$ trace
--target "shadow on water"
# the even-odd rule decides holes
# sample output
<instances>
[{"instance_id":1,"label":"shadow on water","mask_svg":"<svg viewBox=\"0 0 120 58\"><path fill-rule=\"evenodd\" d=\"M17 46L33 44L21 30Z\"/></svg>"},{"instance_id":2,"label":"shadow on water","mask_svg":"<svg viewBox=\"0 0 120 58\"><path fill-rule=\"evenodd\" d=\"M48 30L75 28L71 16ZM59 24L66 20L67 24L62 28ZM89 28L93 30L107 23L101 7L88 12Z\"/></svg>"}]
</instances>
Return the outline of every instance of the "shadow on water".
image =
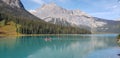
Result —
<instances>
[{"instance_id":1,"label":"shadow on water","mask_svg":"<svg viewBox=\"0 0 120 58\"><path fill-rule=\"evenodd\" d=\"M113 36L96 36L92 35L94 36L89 35L85 36L81 35L74 36L70 35L66 35L64 36L29 36L13 37L0 37L0 58L2 57L3 58L41 58L39 57L45 58L49 58L47 57L52 58L86 58L86 57L89 53L97 51L102 50L109 48L115 47L117 45L114 40L113 38L116 38ZM49 40L46 40L46 38L49 38Z\"/></svg>"}]
</instances>

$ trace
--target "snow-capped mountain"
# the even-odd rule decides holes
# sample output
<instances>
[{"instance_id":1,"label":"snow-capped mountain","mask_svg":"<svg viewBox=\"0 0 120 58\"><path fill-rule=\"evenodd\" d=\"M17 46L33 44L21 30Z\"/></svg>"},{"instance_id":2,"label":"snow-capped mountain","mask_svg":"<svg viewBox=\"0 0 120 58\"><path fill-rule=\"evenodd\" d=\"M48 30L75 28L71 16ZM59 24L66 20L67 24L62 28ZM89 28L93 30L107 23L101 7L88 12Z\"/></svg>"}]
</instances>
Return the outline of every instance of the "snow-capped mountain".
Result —
<instances>
[{"instance_id":1,"label":"snow-capped mountain","mask_svg":"<svg viewBox=\"0 0 120 58\"><path fill-rule=\"evenodd\" d=\"M67 26L75 26L85 28L92 31L93 32L95 32L99 30L97 29L101 30L105 30L104 29L106 30L110 28L106 28L104 27L103 29L103 26L107 26L108 24L108 22L106 21L101 21L103 20L99 18L99 21L98 18L94 17L91 16L84 12L80 10L68 10L56 5L55 3L51 3L49 4L45 4L41 6L41 7L37 9L33 12L31 12L31 13L47 22L54 23L52 24L57 24Z\"/></svg>"}]
</instances>

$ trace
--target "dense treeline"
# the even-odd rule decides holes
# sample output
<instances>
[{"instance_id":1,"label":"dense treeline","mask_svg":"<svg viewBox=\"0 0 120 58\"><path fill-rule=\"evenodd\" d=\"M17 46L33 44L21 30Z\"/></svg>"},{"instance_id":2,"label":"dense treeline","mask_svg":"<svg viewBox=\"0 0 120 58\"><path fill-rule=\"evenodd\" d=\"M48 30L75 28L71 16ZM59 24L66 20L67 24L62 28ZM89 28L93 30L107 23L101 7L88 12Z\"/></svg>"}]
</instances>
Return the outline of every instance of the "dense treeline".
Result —
<instances>
[{"instance_id":1,"label":"dense treeline","mask_svg":"<svg viewBox=\"0 0 120 58\"><path fill-rule=\"evenodd\" d=\"M1 3L3 1L0 1L0 22L1 21L5 20L4 24L5 23L6 26L7 22L8 22L12 21L16 23L16 26L17 30L16 31L23 34L82 34L91 33L91 32L84 29L81 29L76 27L72 27L68 26L68 27L57 25L53 25L55 24L48 23L44 21L39 19L33 15L28 12L24 9L14 8L16 7L13 8L8 5L7 5L3 3ZM17 26L19 23L20 27L18 29Z\"/></svg>"},{"instance_id":2,"label":"dense treeline","mask_svg":"<svg viewBox=\"0 0 120 58\"><path fill-rule=\"evenodd\" d=\"M17 22L16 26L18 24L22 26L19 28L18 27L16 31L24 34L81 34L90 33L90 32L86 30L73 27L67 27L56 25L55 25L48 23L43 22L45 21L34 20L26 19L28 18L18 17L13 16L10 14L0 13L0 18L2 20L0 21L5 20L5 24L8 24L6 23L10 21L14 21L16 24Z\"/></svg>"}]
</instances>

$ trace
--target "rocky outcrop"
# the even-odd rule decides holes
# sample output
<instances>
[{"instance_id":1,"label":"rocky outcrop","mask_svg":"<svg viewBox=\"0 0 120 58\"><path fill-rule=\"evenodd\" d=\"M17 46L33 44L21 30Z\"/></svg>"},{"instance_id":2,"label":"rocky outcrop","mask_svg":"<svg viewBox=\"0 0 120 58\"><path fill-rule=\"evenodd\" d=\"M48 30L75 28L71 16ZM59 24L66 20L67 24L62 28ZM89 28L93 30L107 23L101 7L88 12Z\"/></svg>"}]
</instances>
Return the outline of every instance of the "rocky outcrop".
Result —
<instances>
[{"instance_id":1,"label":"rocky outcrop","mask_svg":"<svg viewBox=\"0 0 120 58\"><path fill-rule=\"evenodd\" d=\"M24 9L23 5L20 0L2 0L3 2L12 7L15 8L15 7Z\"/></svg>"},{"instance_id":2,"label":"rocky outcrop","mask_svg":"<svg viewBox=\"0 0 120 58\"><path fill-rule=\"evenodd\" d=\"M33 12L30 12L33 14L38 17L43 19L44 21L49 22L55 24L63 25L68 26L75 26L80 27L91 30L91 31L95 31L95 28L100 27L106 24L107 23L99 21L95 21L95 19L91 16L84 12L80 10L68 10L63 8L59 6L54 3L49 3L51 4L45 4L41 7L37 9Z\"/></svg>"}]
</instances>

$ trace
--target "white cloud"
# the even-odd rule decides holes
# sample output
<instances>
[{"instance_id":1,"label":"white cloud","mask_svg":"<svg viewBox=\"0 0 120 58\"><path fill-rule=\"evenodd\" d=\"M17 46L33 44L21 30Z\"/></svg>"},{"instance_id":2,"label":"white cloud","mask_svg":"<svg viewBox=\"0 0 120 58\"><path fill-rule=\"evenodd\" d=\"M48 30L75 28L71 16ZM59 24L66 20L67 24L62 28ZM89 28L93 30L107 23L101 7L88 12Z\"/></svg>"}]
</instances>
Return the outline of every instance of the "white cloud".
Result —
<instances>
[{"instance_id":1,"label":"white cloud","mask_svg":"<svg viewBox=\"0 0 120 58\"><path fill-rule=\"evenodd\" d=\"M41 4L41 5L47 3L43 0L31 0L36 3Z\"/></svg>"},{"instance_id":2,"label":"white cloud","mask_svg":"<svg viewBox=\"0 0 120 58\"><path fill-rule=\"evenodd\" d=\"M35 13L37 11L33 10L27 10L31 13Z\"/></svg>"},{"instance_id":3,"label":"white cloud","mask_svg":"<svg viewBox=\"0 0 120 58\"><path fill-rule=\"evenodd\" d=\"M59 2L64 3L68 1L71 1L69 0L30 0L41 5L44 4L52 2Z\"/></svg>"}]
</instances>

